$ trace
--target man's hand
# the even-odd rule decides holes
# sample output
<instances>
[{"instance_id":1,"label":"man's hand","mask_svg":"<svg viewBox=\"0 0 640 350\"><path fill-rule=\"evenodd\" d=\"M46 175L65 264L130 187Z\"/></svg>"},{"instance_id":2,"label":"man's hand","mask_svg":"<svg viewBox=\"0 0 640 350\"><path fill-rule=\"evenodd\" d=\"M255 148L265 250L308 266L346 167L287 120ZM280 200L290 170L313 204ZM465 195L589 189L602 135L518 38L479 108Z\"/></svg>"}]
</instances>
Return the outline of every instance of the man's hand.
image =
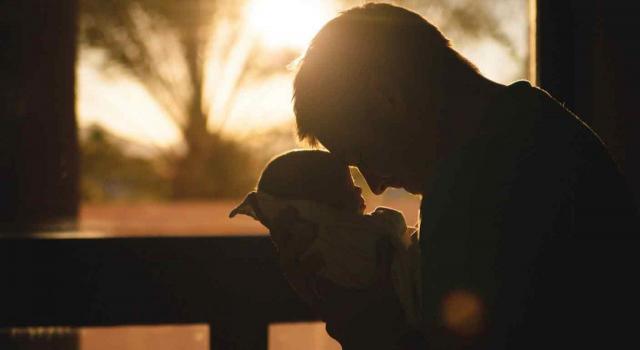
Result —
<instances>
[{"instance_id":1,"label":"man's hand","mask_svg":"<svg viewBox=\"0 0 640 350\"><path fill-rule=\"evenodd\" d=\"M375 281L371 287L361 290L356 290L344 288L326 279L317 278L317 294L321 297L318 309L322 318L326 323L327 332L334 338L339 341L345 350L354 349L396 349L400 338L409 331L401 305L394 291L390 276L391 256L391 247L388 241L384 240L379 243L377 253L377 271Z\"/></svg>"},{"instance_id":2,"label":"man's hand","mask_svg":"<svg viewBox=\"0 0 640 350\"><path fill-rule=\"evenodd\" d=\"M315 309L318 303L315 287L315 276L321 270L324 265L322 258L316 255L301 257L309 248L317 236L317 226L300 218L296 210L290 207L282 211L274 220L271 224L271 229L270 234L278 250L280 267L292 287L302 299Z\"/></svg>"},{"instance_id":3,"label":"man's hand","mask_svg":"<svg viewBox=\"0 0 640 350\"><path fill-rule=\"evenodd\" d=\"M406 323L404 312L393 288L390 276L391 256L391 243L383 239L379 242L377 252L377 268L376 277L371 287L360 290L344 288L327 279L317 275L325 264L320 256L306 256L301 260L302 254L306 252L317 236L317 226L301 219L295 209L290 208L281 213L271 224L271 235L278 249L281 269L292 287L321 317L326 323L327 333L340 342L344 350L355 349L397 349L398 340L409 330Z\"/></svg>"}]
</instances>

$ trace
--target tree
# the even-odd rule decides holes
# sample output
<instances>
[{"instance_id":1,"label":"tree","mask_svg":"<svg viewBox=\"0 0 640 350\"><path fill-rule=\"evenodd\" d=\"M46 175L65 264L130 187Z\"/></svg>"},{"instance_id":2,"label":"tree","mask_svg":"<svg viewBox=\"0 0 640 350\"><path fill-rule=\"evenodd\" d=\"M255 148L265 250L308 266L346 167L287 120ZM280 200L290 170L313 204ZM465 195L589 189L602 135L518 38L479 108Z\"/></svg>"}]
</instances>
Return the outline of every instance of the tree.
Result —
<instances>
[{"instance_id":1,"label":"tree","mask_svg":"<svg viewBox=\"0 0 640 350\"><path fill-rule=\"evenodd\" d=\"M176 158L172 189L174 198L212 197L222 195L223 191L201 186L203 181L210 178L211 162L235 162L214 149L218 147L228 149L232 141L223 139L219 131L210 131L208 125L212 117L212 101L216 98L225 100L222 115L216 116L224 121L239 88L246 82L255 77L273 73L285 67L291 56L283 55L281 60L258 60L261 48L249 35L239 19L243 2L227 0L212 1L206 0L81 0L81 12L80 41L82 47L97 48L104 52L104 64L106 68L116 68L138 81L164 110L181 131L185 145L183 154ZM216 64L223 67L217 71L226 73L229 82L226 90L232 92L226 96L216 95L210 83L223 81L211 68ZM233 173L220 180L230 186L238 179ZM237 156L249 156L244 152L236 152ZM213 43L212 38L220 40Z\"/></svg>"},{"instance_id":2,"label":"tree","mask_svg":"<svg viewBox=\"0 0 640 350\"><path fill-rule=\"evenodd\" d=\"M471 42L483 38L491 39L504 49L511 59L519 65L519 75L526 76L528 65L526 55L518 51L517 44L501 24L506 21L506 16L512 16L514 11L525 9L527 0L507 1L497 2L491 1L457 0L424 1L418 0L400 0L395 2L401 6L405 6L417 10L424 15L431 21L435 18L439 18L438 25L441 30L448 35L450 33L457 33L459 37L465 38ZM526 22L521 25L526 26Z\"/></svg>"}]
</instances>

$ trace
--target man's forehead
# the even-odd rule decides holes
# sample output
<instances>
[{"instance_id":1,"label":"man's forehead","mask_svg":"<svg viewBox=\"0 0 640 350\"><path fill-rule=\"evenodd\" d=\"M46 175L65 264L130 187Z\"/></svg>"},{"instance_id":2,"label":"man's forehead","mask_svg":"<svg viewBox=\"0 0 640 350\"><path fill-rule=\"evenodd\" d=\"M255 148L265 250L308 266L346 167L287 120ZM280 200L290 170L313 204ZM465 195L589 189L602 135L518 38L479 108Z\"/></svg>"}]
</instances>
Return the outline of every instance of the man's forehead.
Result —
<instances>
[{"instance_id":1,"label":"man's forehead","mask_svg":"<svg viewBox=\"0 0 640 350\"><path fill-rule=\"evenodd\" d=\"M346 142L341 142L342 140L334 138L327 138L329 139L321 138L320 142L328 151L342 162L346 164L348 163L348 158L350 157L350 153L352 153L353 145L349 144L349 140L346 140Z\"/></svg>"},{"instance_id":2,"label":"man's forehead","mask_svg":"<svg viewBox=\"0 0 640 350\"><path fill-rule=\"evenodd\" d=\"M359 127L357 131L349 130L345 129L341 130L337 130L329 133L323 133L322 135L318 135L318 139L323 146L333 153L338 151L347 152L358 147L358 145L362 139L366 138L366 131L364 127Z\"/></svg>"}]
</instances>

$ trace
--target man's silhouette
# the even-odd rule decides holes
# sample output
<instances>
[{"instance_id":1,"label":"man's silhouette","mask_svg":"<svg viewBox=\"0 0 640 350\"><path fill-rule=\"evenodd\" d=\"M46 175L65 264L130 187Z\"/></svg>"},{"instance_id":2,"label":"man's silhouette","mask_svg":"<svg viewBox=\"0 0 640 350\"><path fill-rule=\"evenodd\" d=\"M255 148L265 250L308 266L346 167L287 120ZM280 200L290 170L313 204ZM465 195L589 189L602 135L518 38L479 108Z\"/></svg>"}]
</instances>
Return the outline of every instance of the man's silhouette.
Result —
<instances>
[{"instance_id":1,"label":"man's silhouette","mask_svg":"<svg viewBox=\"0 0 640 350\"><path fill-rule=\"evenodd\" d=\"M294 108L300 138L319 143L351 165L358 167L374 193L379 194L391 186L422 195L421 233L423 284L423 328L411 335L400 323L397 301L373 291L347 292L329 284L321 288L326 297L317 305L327 323L327 330L347 349L384 348L418 346L433 349L475 348L479 349L574 348L599 341L613 342L615 311L608 307L612 293L602 278L593 274L607 262L605 246L631 236L637 211L624 180L601 141L590 128L548 94L524 81L505 86L484 78L475 67L454 50L438 29L413 12L387 4L369 4L349 10L329 22L315 37L299 67L294 84Z\"/></svg>"}]
</instances>

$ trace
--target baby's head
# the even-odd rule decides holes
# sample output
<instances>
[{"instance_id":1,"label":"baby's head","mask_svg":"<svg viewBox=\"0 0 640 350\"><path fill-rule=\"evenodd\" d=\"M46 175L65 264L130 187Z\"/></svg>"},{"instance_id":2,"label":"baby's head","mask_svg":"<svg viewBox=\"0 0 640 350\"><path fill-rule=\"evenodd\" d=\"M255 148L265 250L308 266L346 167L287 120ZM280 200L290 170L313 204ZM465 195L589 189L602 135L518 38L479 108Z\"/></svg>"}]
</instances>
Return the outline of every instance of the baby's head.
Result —
<instances>
[{"instance_id":1,"label":"baby's head","mask_svg":"<svg viewBox=\"0 0 640 350\"><path fill-rule=\"evenodd\" d=\"M257 190L279 198L297 200L310 200L319 202L344 212L362 214L365 208L364 200L361 195L361 189L354 184L348 167L328 152L317 150L296 150L279 155L270 161L263 171L257 186Z\"/></svg>"}]
</instances>

